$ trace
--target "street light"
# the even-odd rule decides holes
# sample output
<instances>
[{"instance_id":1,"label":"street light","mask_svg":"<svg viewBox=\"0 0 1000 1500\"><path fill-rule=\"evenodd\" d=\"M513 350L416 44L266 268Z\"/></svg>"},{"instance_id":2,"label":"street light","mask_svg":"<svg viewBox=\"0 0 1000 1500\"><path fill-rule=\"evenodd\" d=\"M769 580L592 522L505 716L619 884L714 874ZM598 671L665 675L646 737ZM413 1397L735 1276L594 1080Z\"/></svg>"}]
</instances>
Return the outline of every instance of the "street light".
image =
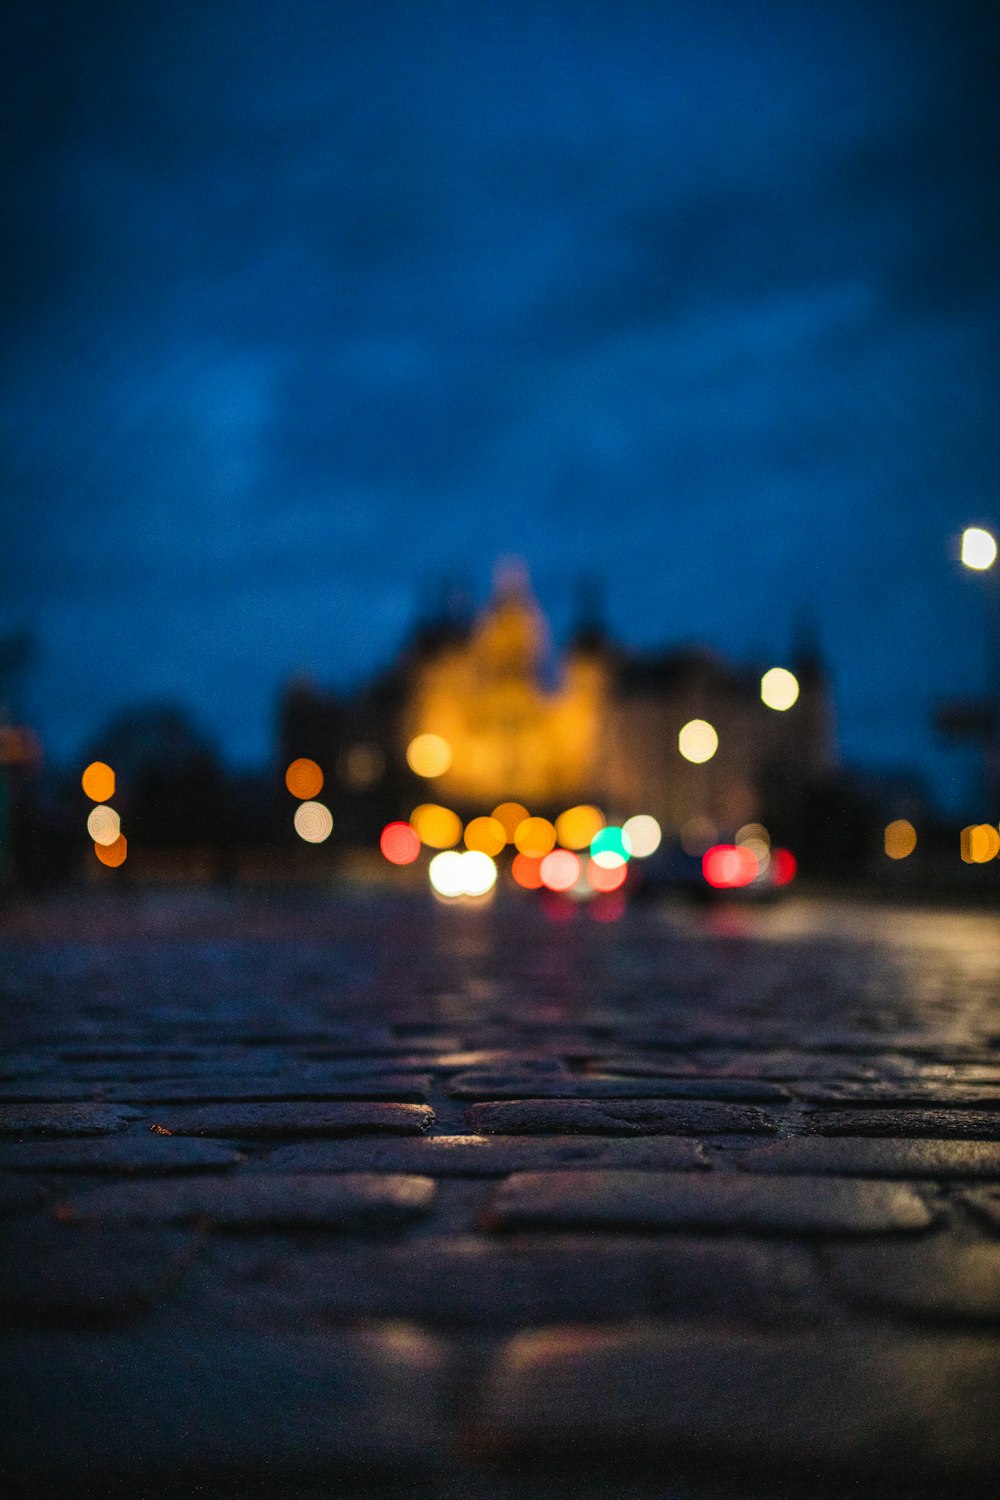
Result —
<instances>
[{"instance_id":1,"label":"street light","mask_svg":"<svg viewBox=\"0 0 1000 1500\"><path fill-rule=\"evenodd\" d=\"M981 527L968 527L962 532L960 557L963 565L974 571L991 575L984 581L987 585L987 691L983 707L986 731L983 737L985 793L990 804L1000 804L1000 580L993 570L998 554L997 540L991 532ZM990 816L996 816L997 808L993 805Z\"/></svg>"},{"instance_id":2,"label":"street light","mask_svg":"<svg viewBox=\"0 0 1000 1500\"><path fill-rule=\"evenodd\" d=\"M989 531L978 527L968 527L963 532L961 542L961 561L965 566L977 571L984 571L990 569L996 559L998 550L996 540Z\"/></svg>"}]
</instances>

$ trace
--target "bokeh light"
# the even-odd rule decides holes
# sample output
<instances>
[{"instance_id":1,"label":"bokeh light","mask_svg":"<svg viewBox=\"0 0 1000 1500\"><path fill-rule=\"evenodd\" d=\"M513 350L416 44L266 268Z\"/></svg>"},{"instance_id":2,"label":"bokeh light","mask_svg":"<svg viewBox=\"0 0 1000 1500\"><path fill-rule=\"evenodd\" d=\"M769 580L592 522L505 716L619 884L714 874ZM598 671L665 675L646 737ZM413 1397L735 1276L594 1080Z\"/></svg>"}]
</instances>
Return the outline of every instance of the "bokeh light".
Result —
<instances>
[{"instance_id":1,"label":"bokeh light","mask_svg":"<svg viewBox=\"0 0 1000 1500\"><path fill-rule=\"evenodd\" d=\"M681 755L690 762L697 764L705 763L713 757L718 747L718 735L713 726L705 720L695 719L685 724L678 734L678 745Z\"/></svg>"},{"instance_id":2,"label":"bokeh light","mask_svg":"<svg viewBox=\"0 0 1000 1500\"><path fill-rule=\"evenodd\" d=\"M622 829L614 826L608 826L599 831L591 842L590 851L593 862L608 868L614 868L627 862L631 854L630 845Z\"/></svg>"},{"instance_id":3,"label":"bokeh light","mask_svg":"<svg viewBox=\"0 0 1000 1500\"><path fill-rule=\"evenodd\" d=\"M887 856L894 860L904 859L912 853L917 843L917 833L912 823L905 819L898 819L889 823L884 830L884 849Z\"/></svg>"},{"instance_id":4,"label":"bokeh light","mask_svg":"<svg viewBox=\"0 0 1000 1500\"><path fill-rule=\"evenodd\" d=\"M591 858L587 863L586 870L586 877L589 884L594 891L600 893L609 893L617 890L625 883L628 868L626 863L622 862L612 867L598 864Z\"/></svg>"},{"instance_id":5,"label":"bokeh light","mask_svg":"<svg viewBox=\"0 0 1000 1500\"><path fill-rule=\"evenodd\" d=\"M328 808L317 800L302 801L295 811L293 822L295 830L301 839L312 844L323 843L330 835L333 828L333 818Z\"/></svg>"},{"instance_id":6,"label":"bokeh light","mask_svg":"<svg viewBox=\"0 0 1000 1500\"><path fill-rule=\"evenodd\" d=\"M738 828L734 841L737 845L757 841L770 848L770 835L766 827L758 822L750 822Z\"/></svg>"},{"instance_id":7,"label":"bokeh light","mask_svg":"<svg viewBox=\"0 0 1000 1500\"><path fill-rule=\"evenodd\" d=\"M502 823L497 818L482 816L471 820L465 830L465 842L468 850L481 852L489 856L496 856L506 845L506 834Z\"/></svg>"},{"instance_id":8,"label":"bokeh light","mask_svg":"<svg viewBox=\"0 0 1000 1500\"><path fill-rule=\"evenodd\" d=\"M435 856L428 867L428 875L432 887L437 894L445 898L454 899L461 896L478 897L486 895L494 886L497 878L497 868L494 860L480 850L461 851L447 850Z\"/></svg>"},{"instance_id":9,"label":"bokeh light","mask_svg":"<svg viewBox=\"0 0 1000 1500\"><path fill-rule=\"evenodd\" d=\"M403 866L411 864L419 857L421 841L415 830L408 822L395 821L385 826L380 837L380 850L384 857L392 864Z\"/></svg>"},{"instance_id":10,"label":"bokeh light","mask_svg":"<svg viewBox=\"0 0 1000 1500\"><path fill-rule=\"evenodd\" d=\"M497 877L497 868L493 859L481 850L471 849L460 855L461 862L464 893L472 898L485 895L494 887Z\"/></svg>"},{"instance_id":11,"label":"bokeh light","mask_svg":"<svg viewBox=\"0 0 1000 1500\"><path fill-rule=\"evenodd\" d=\"M799 682L793 673L784 668L774 667L764 673L760 685L760 694L762 702L774 711L785 711L792 707L799 697Z\"/></svg>"},{"instance_id":12,"label":"bokeh light","mask_svg":"<svg viewBox=\"0 0 1000 1500\"><path fill-rule=\"evenodd\" d=\"M324 784L324 774L316 762L307 758L297 758L290 763L285 772L285 783L288 790L292 795L304 801L317 797Z\"/></svg>"},{"instance_id":13,"label":"bokeh light","mask_svg":"<svg viewBox=\"0 0 1000 1500\"><path fill-rule=\"evenodd\" d=\"M770 866L772 856L769 842L756 838L746 838L738 842L738 847L744 848L753 854L757 862L759 874L764 874Z\"/></svg>"},{"instance_id":14,"label":"bokeh light","mask_svg":"<svg viewBox=\"0 0 1000 1500\"><path fill-rule=\"evenodd\" d=\"M770 871L772 884L776 886L783 886L788 884L795 878L797 871L797 861L793 853L786 848L776 847L771 852L771 860Z\"/></svg>"},{"instance_id":15,"label":"bokeh light","mask_svg":"<svg viewBox=\"0 0 1000 1500\"><path fill-rule=\"evenodd\" d=\"M456 850L448 850L434 856L431 860L428 869L428 876L432 887L437 894L449 898L456 898L465 893L463 866L463 854Z\"/></svg>"},{"instance_id":16,"label":"bokeh light","mask_svg":"<svg viewBox=\"0 0 1000 1500\"><path fill-rule=\"evenodd\" d=\"M524 889L533 890L541 889L543 883L540 871L542 860L519 852L514 858L511 865L511 876L518 885Z\"/></svg>"},{"instance_id":17,"label":"bokeh light","mask_svg":"<svg viewBox=\"0 0 1000 1500\"><path fill-rule=\"evenodd\" d=\"M679 836L682 849L691 856L700 856L716 841L717 829L713 822L707 817L698 815L687 820L681 827Z\"/></svg>"},{"instance_id":18,"label":"bokeh light","mask_svg":"<svg viewBox=\"0 0 1000 1500\"><path fill-rule=\"evenodd\" d=\"M521 822L515 833L515 844L520 853L536 858L542 858L553 849L556 839L556 832L554 826L549 820L542 817L529 817Z\"/></svg>"},{"instance_id":19,"label":"bokeh light","mask_svg":"<svg viewBox=\"0 0 1000 1500\"><path fill-rule=\"evenodd\" d=\"M453 757L452 748L448 741L438 734L425 733L415 737L407 747L406 758L411 769L418 776L430 779L443 775L451 766Z\"/></svg>"},{"instance_id":20,"label":"bokeh light","mask_svg":"<svg viewBox=\"0 0 1000 1500\"><path fill-rule=\"evenodd\" d=\"M707 850L702 859L703 874L708 884L716 888L739 888L750 884L758 874L758 863L753 853L744 846L717 844Z\"/></svg>"},{"instance_id":21,"label":"bokeh light","mask_svg":"<svg viewBox=\"0 0 1000 1500\"><path fill-rule=\"evenodd\" d=\"M961 560L964 565L975 570L984 570L991 567L997 556L997 542L989 531L976 527L971 527L964 530L961 541Z\"/></svg>"},{"instance_id":22,"label":"bokeh light","mask_svg":"<svg viewBox=\"0 0 1000 1500\"><path fill-rule=\"evenodd\" d=\"M94 852L101 863L112 868L118 867L124 863L127 857L127 841L124 835L120 834L113 843L106 845L94 842Z\"/></svg>"},{"instance_id":23,"label":"bokeh light","mask_svg":"<svg viewBox=\"0 0 1000 1500\"><path fill-rule=\"evenodd\" d=\"M662 838L662 830L657 820L649 814L637 814L626 820L622 830L633 856L639 858L648 858L659 848Z\"/></svg>"},{"instance_id":24,"label":"bokeh light","mask_svg":"<svg viewBox=\"0 0 1000 1500\"><path fill-rule=\"evenodd\" d=\"M597 807L587 804L582 804L573 807L560 814L555 823L557 841L565 848L571 850L579 850L587 847L598 832L604 827L605 821L604 815Z\"/></svg>"},{"instance_id":25,"label":"bokeh light","mask_svg":"<svg viewBox=\"0 0 1000 1500\"><path fill-rule=\"evenodd\" d=\"M581 870L581 863L576 854L565 848L552 850L541 862L540 873L543 885L551 891L562 892L568 891L578 880Z\"/></svg>"},{"instance_id":26,"label":"bokeh light","mask_svg":"<svg viewBox=\"0 0 1000 1500\"><path fill-rule=\"evenodd\" d=\"M87 830L92 840L98 845L109 846L115 843L121 831L119 814L107 804L100 804L92 809L87 819Z\"/></svg>"},{"instance_id":27,"label":"bokeh light","mask_svg":"<svg viewBox=\"0 0 1000 1500\"><path fill-rule=\"evenodd\" d=\"M87 766L82 775L81 782L84 792L92 801L100 803L108 800L114 795L116 783L114 770L102 761L95 761Z\"/></svg>"},{"instance_id":28,"label":"bokeh light","mask_svg":"<svg viewBox=\"0 0 1000 1500\"><path fill-rule=\"evenodd\" d=\"M513 843L516 830L520 823L529 817L529 810L520 803L508 801L500 804L493 809L491 816L503 825L507 842Z\"/></svg>"},{"instance_id":29,"label":"bokeh light","mask_svg":"<svg viewBox=\"0 0 1000 1500\"><path fill-rule=\"evenodd\" d=\"M458 843L462 836L462 822L456 813L446 807L436 804L421 804L412 811L409 822L423 844L433 849L448 849Z\"/></svg>"},{"instance_id":30,"label":"bokeh light","mask_svg":"<svg viewBox=\"0 0 1000 1500\"><path fill-rule=\"evenodd\" d=\"M984 864L993 860L1000 851L1000 832L991 824L969 825L962 830L960 846L962 859L967 863Z\"/></svg>"}]
</instances>

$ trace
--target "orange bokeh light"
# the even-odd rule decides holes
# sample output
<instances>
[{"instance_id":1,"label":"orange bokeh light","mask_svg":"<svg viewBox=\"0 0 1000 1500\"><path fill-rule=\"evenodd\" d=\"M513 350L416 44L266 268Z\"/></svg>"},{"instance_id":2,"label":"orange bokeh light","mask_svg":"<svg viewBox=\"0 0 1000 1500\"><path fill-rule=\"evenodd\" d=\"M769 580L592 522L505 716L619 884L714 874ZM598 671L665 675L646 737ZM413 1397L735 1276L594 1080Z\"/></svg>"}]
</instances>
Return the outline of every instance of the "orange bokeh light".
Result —
<instances>
[{"instance_id":1,"label":"orange bokeh light","mask_svg":"<svg viewBox=\"0 0 1000 1500\"><path fill-rule=\"evenodd\" d=\"M106 845L94 843L94 852L101 863L112 868L117 867L124 863L127 856L127 841L124 835L120 835L113 843Z\"/></svg>"},{"instance_id":2,"label":"orange bokeh light","mask_svg":"<svg viewBox=\"0 0 1000 1500\"><path fill-rule=\"evenodd\" d=\"M481 816L471 820L465 830L465 844L470 851L478 851L492 857L499 853L506 845L506 833L503 825L497 818Z\"/></svg>"},{"instance_id":3,"label":"orange bokeh light","mask_svg":"<svg viewBox=\"0 0 1000 1500\"><path fill-rule=\"evenodd\" d=\"M533 858L542 858L553 849L556 839L555 828L549 820L541 817L528 817L518 827L515 834L515 844L520 852Z\"/></svg>"},{"instance_id":4,"label":"orange bokeh light","mask_svg":"<svg viewBox=\"0 0 1000 1500\"><path fill-rule=\"evenodd\" d=\"M114 770L104 762L96 761L87 766L82 775L81 782L84 792L92 801L100 803L108 800L114 795L116 782Z\"/></svg>"},{"instance_id":5,"label":"orange bokeh light","mask_svg":"<svg viewBox=\"0 0 1000 1500\"><path fill-rule=\"evenodd\" d=\"M493 809L492 817L498 821L504 829L507 842L513 842L517 828L529 817L529 810L521 804L516 802L509 801L500 804Z\"/></svg>"},{"instance_id":6,"label":"orange bokeh light","mask_svg":"<svg viewBox=\"0 0 1000 1500\"><path fill-rule=\"evenodd\" d=\"M514 857L511 866L511 875L515 882L524 889L535 890L540 889L543 883L540 871L542 860L520 853Z\"/></svg>"},{"instance_id":7,"label":"orange bokeh light","mask_svg":"<svg viewBox=\"0 0 1000 1500\"><path fill-rule=\"evenodd\" d=\"M301 800L311 800L317 796L324 784L324 774L316 762L307 758L297 758L290 763L285 774L285 783L288 790L292 795Z\"/></svg>"}]
</instances>

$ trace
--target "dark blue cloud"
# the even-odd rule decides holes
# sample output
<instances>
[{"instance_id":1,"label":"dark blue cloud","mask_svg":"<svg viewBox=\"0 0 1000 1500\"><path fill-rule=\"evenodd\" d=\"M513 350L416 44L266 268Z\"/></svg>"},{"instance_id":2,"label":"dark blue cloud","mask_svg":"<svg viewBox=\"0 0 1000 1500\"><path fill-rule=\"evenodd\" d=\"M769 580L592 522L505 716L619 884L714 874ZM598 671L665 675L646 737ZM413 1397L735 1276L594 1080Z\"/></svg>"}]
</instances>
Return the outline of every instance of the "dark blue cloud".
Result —
<instances>
[{"instance_id":1,"label":"dark blue cloud","mask_svg":"<svg viewBox=\"0 0 1000 1500\"><path fill-rule=\"evenodd\" d=\"M976 5L642 3L349 5L213 0L26 3L7 8L7 113L15 163L8 197L6 479L9 497L0 629L28 623L42 639L32 705L54 754L69 754L115 706L147 693L184 695L235 755L263 754L273 693L287 670L305 664L336 681L356 680L395 650L429 577L469 569L483 588L497 553L525 553L558 624L566 624L576 573L602 568L613 627L635 643L700 637L736 653L782 654L797 613L811 611L836 669L845 747L857 757L919 761L955 797L967 762L934 748L926 718L934 694L974 688L983 670L981 600L947 553L954 532L993 510L998 333L996 24Z\"/></svg>"}]
</instances>

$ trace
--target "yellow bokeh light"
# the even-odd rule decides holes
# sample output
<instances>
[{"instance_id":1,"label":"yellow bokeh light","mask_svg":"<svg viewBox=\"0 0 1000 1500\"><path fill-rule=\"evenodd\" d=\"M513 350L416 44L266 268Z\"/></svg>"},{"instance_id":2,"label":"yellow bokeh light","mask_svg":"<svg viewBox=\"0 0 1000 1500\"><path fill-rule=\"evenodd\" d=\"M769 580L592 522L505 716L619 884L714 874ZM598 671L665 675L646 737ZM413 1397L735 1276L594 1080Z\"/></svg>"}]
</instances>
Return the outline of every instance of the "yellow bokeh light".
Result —
<instances>
[{"instance_id":1,"label":"yellow bokeh light","mask_svg":"<svg viewBox=\"0 0 1000 1500\"><path fill-rule=\"evenodd\" d=\"M914 826L907 819L898 819L889 823L884 829L884 848L886 856L895 860L906 858L913 852L917 843L917 835Z\"/></svg>"},{"instance_id":2,"label":"yellow bokeh light","mask_svg":"<svg viewBox=\"0 0 1000 1500\"><path fill-rule=\"evenodd\" d=\"M307 758L297 758L290 763L285 772L285 784L291 794L303 801L315 798L323 787L324 775L317 762Z\"/></svg>"},{"instance_id":3,"label":"yellow bokeh light","mask_svg":"<svg viewBox=\"0 0 1000 1500\"><path fill-rule=\"evenodd\" d=\"M714 756L718 747L718 735L713 726L705 720L695 719L685 724L678 734L678 745L681 755L690 762L697 764L705 763Z\"/></svg>"},{"instance_id":4,"label":"yellow bokeh light","mask_svg":"<svg viewBox=\"0 0 1000 1500\"><path fill-rule=\"evenodd\" d=\"M626 820L622 830L634 856L638 858L646 858L653 854L661 844L662 830L657 820L648 814L637 814Z\"/></svg>"},{"instance_id":5,"label":"yellow bokeh light","mask_svg":"<svg viewBox=\"0 0 1000 1500\"><path fill-rule=\"evenodd\" d=\"M961 858L967 863L983 864L992 861L1000 851L1000 833L992 824L970 825L961 831Z\"/></svg>"},{"instance_id":6,"label":"yellow bokeh light","mask_svg":"<svg viewBox=\"0 0 1000 1500\"><path fill-rule=\"evenodd\" d=\"M115 774L112 768L104 762L96 761L87 766L82 775L81 782L84 792L92 801L100 803L108 800L115 794Z\"/></svg>"},{"instance_id":7,"label":"yellow bokeh light","mask_svg":"<svg viewBox=\"0 0 1000 1500\"><path fill-rule=\"evenodd\" d=\"M96 845L109 846L115 843L121 831L119 814L111 807L106 804L100 804L92 809L87 820L87 831Z\"/></svg>"},{"instance_id":8,"label":"yellow bokeh light","mask_svg":"<svg viewBox=\"0 0 1000 1500\"><path fill-rule=\"evenodd\" d=\"M294 814L294 827L300 838L309 843L322 843L329 837L333 828L333 819L329 810L324 804L311 800L301 802Z\"/></svg>"},{"instance_id":9,"label":"yellow bokeh light","mask_svg":"<svg viewBox=\"0 0 1000 1500\"><path fill-rule=\"evenodd\" d=\"M763 843L766 847L770 848L770 835L765 826L756 822L750 822L739 828L735 836L734 842L738 845L754 840Z\"/></svg>"},{"instance_id":10,"label":"yellow bokeh light","mask_svg":"<svg viewBox=\"0 0 1000 1500\"><path fill-rule=\"evenodd\" d=\"M411 769L416 775L430 779L443 775L452 764L452 748L448 741L438 734L425 733L415 737L408 746L405 757Z\"/></svg>"},{"instance_id":11,"label":"yellow bokeh light","mask_svg":"<svg viewBox=\"0 0 1000 1500\"><path fill-rule=\"evenodd\" d=\"M456 813L446 807L435 804L421 804L412 811L409 821L423 844L428 847L438 849L450 849L462 838L462 822Z\"/></svg>"},{"instance_id":12,"label":"yellow bokeh light","mask_svg":"<svg viewBox=\"0 0 1000 1500\"><path fill-rule=\"evenodd\" d=\"M481 852L488 856L495 856L506 846L507 838L503 825L497 818L482 816L471 820L466 827L464 838L468 850Z\"/></svg>"},{"instance_id":13,"label":"yellow bokeh light","mask_svg":"<svg viewBox=\"0 0 1000 1500\"><path fill-rule=\"evenodd\" d=\"M763 675L760 685L760 694L762 702L768 707L776 711L785 711L792 707L799 697L799 683L794 674L786 669L775 666Z\"/></svg>"},{"instance_id":14,"label":"yellow bokeh light","mask_svg":"<svg viewBox=\"0 0 1000 1500\"><path fill-rule=\"evenodd\" d=\"M94 842L94 852L100 862L108 867L115 868L123 864L127 856L127 841L124 835L119 834L112 844L106 845Z\"/></svg>"},{"instance_id":15,"label":"yellow bokeh light","mask_svg":"<svg viewBox=\"0 0 1000 1500\"><path fill-rule=\"evenodd\" d=\"M964 565L975 570L986 570L992 566L997 556L997 543L991 533L982 528L970 527L963 532L961 542L961 560Z\"/></svg>"},{"instance_id":16,"label":"yellow bokeh light","mask_svg":"<svg viewBox=\"0 0 1000 1500\"><path fill-rule=\"evenodd\" d=\"M582 804L571 808L559 815L555 823L556 838L565 849L576 850L589 846L593 838L605 825L605 818L600 809L592 805Z\"/></svg>"},{"instance_id":17,"label":"yellow bokeh light","mask_svg":"<svg viewBox=\"0 0 1000 1500\"><path fill-rule=\"evenodd\" d=\"M492 816L503 826L507 843L512 843L518 826L529 817L529 810L520 803L509 801L500 804L493 809Z\"/></svg>"},{"instance_id":18,"label":"yellow bokeh light","mask_svg":"<svg viewBox=\"0 0 1000 1500\"><path fill-rule=\"evenodd\" d=\"M518 850L529 857L542 858L551 851L556 841L556 833L554 825L547 819L540 817L529 817L520 824L515 833L515 843Z\"/></svg>"},{"instance_id":19,"label":"yellow bokeh light","mask_svg":"<svg viewBox=\"0 0 1000 1500\"><path fill-rule=\"evenodd\" d=\"M740 841L739 846L751 852L757 861L759 873L764 873L771 864L771 851L769 842L764 840L750 837Z\"/></svg>"}]
</instances>

